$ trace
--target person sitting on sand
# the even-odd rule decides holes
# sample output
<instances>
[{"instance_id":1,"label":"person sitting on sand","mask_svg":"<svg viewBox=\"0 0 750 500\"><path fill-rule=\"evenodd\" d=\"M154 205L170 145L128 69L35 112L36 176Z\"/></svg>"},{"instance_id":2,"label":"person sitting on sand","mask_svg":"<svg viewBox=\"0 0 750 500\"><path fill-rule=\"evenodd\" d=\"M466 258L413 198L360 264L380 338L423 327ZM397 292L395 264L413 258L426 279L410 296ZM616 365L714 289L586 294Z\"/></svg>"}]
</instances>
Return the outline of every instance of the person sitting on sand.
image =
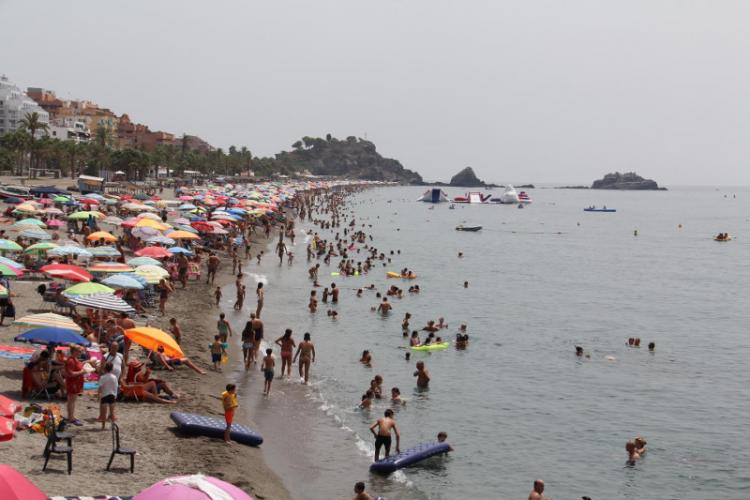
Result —
<instances>
[{"instance_id":1,"label":"person sitting on sand","mask_svg":"<svg viewBox=\"0 0 750 500\"><path fill-rule=\"evenodd\" d=\"M171 358L164 353L164 347L160 345L157 349L157 351L152 351L149 355L149 359L154 367L162 368L161 367L173 372L175 366L185 365L202 375L207 372L199 368L191 361L187 357L177 358Z\"/></svg>"},{"instance_id":2,"label":"person sitting on sand","mask_svg":"<svg viewBox=\"0 0 750 500\"><path fill-rule=\"evenodd\" d=\"M634 441L627 441L625 448L628 455L628 459L626 463L629 465L635 465L636 460L640 460L641 456L638 452Z\"/></svg>"},{"instance_id":3,"label":"person sitting on sand","mask_svg":"<svg viewBox=\"0 0 750 500\"><path fill-rule=\"evenodd\" d=\"M158 391L155 382L150 381L145 383L134 383L120 382L120 389L123 397L133 399L137 401L146 401L164 404L176 404L176 401L164 399L158 396Z\"/></svg>"}]
</instances>

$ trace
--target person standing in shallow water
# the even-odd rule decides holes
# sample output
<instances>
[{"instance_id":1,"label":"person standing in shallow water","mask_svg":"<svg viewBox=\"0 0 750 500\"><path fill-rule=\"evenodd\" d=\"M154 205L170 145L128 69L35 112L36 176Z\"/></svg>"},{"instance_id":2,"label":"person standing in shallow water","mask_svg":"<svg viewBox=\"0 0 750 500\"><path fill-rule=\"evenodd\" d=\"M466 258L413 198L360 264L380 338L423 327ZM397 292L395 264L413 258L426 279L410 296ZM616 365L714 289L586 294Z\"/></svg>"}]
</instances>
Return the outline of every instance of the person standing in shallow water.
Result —
<instances>
[{"instance_id":1,"label":"person standing in shallow water","mask_svg":"<svg viewBox=\"0 0 750 500\"><path fill-rule=\"evenodd\" d=\"M301 377L306 385L309 379L309 372L311 364L315 362L315 357L316 355L314 345L311 341L311 337L310 333L305 333L303 342L299 344L298 348L294 357L293 362L295 362L299 356L299 371L300 379Z\"/></svg>"},{"instance_id":2,"label":"person standing in shallow water","mask_svg":"<svg viewBox=\"0 0 750 500\"><path fill-rule=\"evenodd\" d=\"M256 317L259 318L261 317L261 312L263 307L264 301L264 294L263 283L259 282L257 286L256 293L257 298Z\"/></svg>"},{"instance_id":3,"label":"person standing in shallow water","mask_svg":"<svg viewBox=\"0 0 750 500\"><path fill-rule=\"evenodd\" d=\"M296 344L292 336L292 329L286 329L284 335L276 340L275 343L281 347L281 359L282 361L281 374L283 378L285 368L289 377L291 373L293 351Z\"/></svg>"},{"instance_id":4,"label":"person standing in shallow water","mask_svg":"<svg viewBox=\"0 0 750 500\"><path fill-rule=\"evenodd\" d=\"M533 488L528 497L528 500L550 500L543 494L545 485L543 480L538 479L534 481Z\"/></svg>"}]
</instances>

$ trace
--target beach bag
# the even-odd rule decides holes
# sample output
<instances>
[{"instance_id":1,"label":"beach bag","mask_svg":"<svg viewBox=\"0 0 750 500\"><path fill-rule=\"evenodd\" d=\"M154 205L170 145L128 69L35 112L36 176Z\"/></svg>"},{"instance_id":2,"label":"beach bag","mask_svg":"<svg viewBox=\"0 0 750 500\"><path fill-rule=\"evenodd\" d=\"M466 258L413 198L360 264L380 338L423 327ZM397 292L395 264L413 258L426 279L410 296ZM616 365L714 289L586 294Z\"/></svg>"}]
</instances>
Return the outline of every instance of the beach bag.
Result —
<instances>
[{"instance_id":1,"label":"beach bag","mask_svg":"<svg viewBox=\"0 0 750 500\"><path fill-rule=\"evenodd\" d=\"M229 360L229 357L227 353L223 353L221 357L221 364L228 364Z\"/></svg>"},{"instance_id":2,"label":"beach bag","mask_svg":"<svg viewBox=\"0 0 750 500\"><path fill-rule=\"evenodd\" d=\"M15 306L10 302L5 306L3 314L6 317L10 317L15 318L16 315L15 310Z\"/></svg>"}]
</instances>

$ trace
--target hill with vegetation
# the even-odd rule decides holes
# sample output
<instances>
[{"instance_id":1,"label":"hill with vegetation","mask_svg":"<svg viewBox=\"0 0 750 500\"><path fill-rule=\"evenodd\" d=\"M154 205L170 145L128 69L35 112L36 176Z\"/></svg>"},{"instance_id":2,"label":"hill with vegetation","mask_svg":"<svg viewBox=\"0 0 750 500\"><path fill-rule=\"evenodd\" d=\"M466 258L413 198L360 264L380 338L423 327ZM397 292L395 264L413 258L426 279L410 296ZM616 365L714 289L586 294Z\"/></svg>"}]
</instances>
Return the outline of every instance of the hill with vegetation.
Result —
<instances>
[{"instance_id":1,"label":"hill with vegetation","mask_svg":"<svg viewBox=\"0 0 750 500\"><path fill-rule=\"evenodd\" d=\"M389 181L411 184L422 184L422 177L417 173L404 168L398 160L381 157L373 142L352 136L342 140L337 139L328 134L325 139L321 138L304 137L292 145L293 150L280 152L273 158L260 158L255 161L263 170L270 170L288 174L302 174L307 173L320 176L333 176L350 179Z\"/></svg>"}]
</instances>

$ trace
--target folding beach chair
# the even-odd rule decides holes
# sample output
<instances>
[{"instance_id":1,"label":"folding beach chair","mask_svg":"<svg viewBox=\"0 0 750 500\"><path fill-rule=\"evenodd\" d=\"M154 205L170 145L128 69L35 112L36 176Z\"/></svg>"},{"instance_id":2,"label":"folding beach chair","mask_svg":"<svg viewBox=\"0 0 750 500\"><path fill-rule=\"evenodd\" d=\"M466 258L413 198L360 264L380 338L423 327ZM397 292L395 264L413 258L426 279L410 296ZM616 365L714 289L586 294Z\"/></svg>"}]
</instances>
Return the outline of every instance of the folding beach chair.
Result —
<instances>
[{"instance_id":1,"label":"folding beach chair","mask_svg":"<svg viewBox=\"0 0 750 500\"><path fill-rule=\"evenodd\" d=\"M107 471L109 471L114 458L117 454L130 456L130 472L134 473L134 461L136 450L128 448L121 447L119 430L119 426L113 421L111 425L112 429L112 452L107 467Z\"/></svg>"}]
</instances>

